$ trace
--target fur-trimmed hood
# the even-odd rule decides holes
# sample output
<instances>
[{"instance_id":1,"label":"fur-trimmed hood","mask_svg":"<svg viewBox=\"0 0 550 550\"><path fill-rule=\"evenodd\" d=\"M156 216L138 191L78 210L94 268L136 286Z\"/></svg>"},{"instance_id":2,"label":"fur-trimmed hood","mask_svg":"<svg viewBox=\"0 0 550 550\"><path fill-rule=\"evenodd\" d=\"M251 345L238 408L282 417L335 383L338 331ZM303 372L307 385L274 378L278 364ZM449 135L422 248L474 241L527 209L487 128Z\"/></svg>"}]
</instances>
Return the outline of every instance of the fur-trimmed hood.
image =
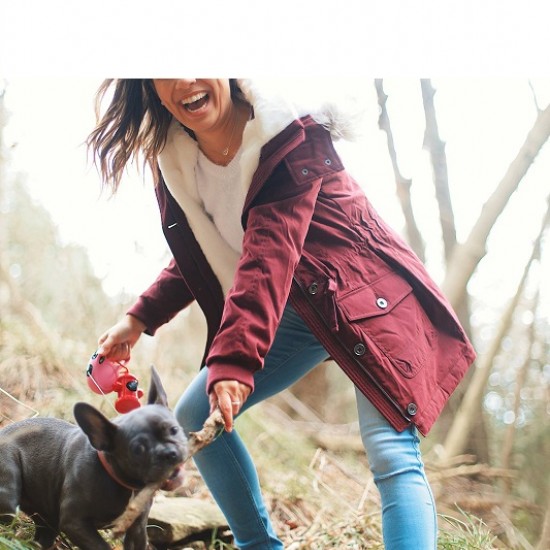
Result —
<instances>
[{"instance_id":1,"label":"fur-trimmed hood","mask_svg":"<svg viewBox=\"0 0 550 550\"><path fill-rule=\"evenodd\" d=\"M260 160L261 148L296 119L309 115L330 131L333 139L352 139L356 138L362 112L353 101L340 104L320 98L318 83L309 79L261 80L241 79L238 84L245 97L253 108L254 116L246 125L243 136L240 164L240 189L236 190L244 199ZM195 170L198 154L198 145L174 118L169 129L166 144L159 156L159 165L167 187L182 209L197 240L219 279L225 295L231 286L239 255L229 247L205 211L197 189L195 178Z\"/></svg>"}]
</instances>

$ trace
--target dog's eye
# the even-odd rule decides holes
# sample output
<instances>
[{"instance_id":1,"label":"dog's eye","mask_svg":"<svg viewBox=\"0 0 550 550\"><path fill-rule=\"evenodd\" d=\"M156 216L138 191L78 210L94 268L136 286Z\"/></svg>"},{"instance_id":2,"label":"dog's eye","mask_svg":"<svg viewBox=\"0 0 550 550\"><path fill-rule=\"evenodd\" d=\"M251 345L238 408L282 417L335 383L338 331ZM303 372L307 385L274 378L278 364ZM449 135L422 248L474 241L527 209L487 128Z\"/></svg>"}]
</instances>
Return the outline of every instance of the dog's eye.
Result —
<instances>
[{"instance_id":1,"label":"dog's eye","mask_svg":"<svg viewBox=\"0 0 550 550\"><path fill-rule=\"evenodd\" d=\"M178 434L180 430L180 427L175 425L173 426L171 426L169 430L170 435L174 436Z\"/></svg>"},{"instance_id":2,"label":"dog's eye","mask_svg":"<svg viewBox=\"0 0 550 550\"><path fill-rule=\"evenodd\" d=\"M147 449L146 445L142 442L135 442L131 447L132 453L137 456L141 456L145 453Z\"/></svg>"}]
</instances>

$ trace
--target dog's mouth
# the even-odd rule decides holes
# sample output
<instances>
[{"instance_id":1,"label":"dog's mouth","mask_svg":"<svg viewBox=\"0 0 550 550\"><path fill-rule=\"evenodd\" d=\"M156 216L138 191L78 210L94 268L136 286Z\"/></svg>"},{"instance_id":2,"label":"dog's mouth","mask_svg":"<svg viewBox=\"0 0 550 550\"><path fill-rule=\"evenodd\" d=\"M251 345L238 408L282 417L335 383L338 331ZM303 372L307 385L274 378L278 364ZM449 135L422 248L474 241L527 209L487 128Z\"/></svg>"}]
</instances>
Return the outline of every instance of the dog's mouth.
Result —
<instances>
[{"instance_id":1,"label":"dog's mouth","mask_svg":"<svg viewBox=\"0 0 550 550\"><path fill-rule=\"evenodd\" d=\"M169 478L164 481L160 488L165 491L173 491L177 488L182 485L184 477L183 469L183 465L178 465L173 471Z\"/></svg>"}]
</instances>

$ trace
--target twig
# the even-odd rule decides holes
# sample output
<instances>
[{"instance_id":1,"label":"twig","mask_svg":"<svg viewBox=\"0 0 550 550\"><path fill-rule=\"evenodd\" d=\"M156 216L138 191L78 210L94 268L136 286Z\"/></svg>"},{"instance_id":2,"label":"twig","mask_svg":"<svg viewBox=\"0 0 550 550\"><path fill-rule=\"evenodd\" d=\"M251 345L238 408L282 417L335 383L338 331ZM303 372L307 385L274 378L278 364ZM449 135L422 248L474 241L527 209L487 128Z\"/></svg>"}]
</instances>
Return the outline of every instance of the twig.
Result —
<instances>
[{"instance_id":1,"label":"twig","mask_svg":"<svg viewBox=\"0 0 550 550\"><path fill-rule=\"evenodd\" d=\"M323 421L319 417L313 410L302 402L295 396L289 391L280 392L279 396L290 408L308 422L317 423L322 425Z\"/></svg>"},{"instance_id":2,"label":"twig","mask_svg":"<svg viewBox=\"0 0 550 550\"><path fill-rule=\"evenodd\" d=\"M534 548L527 540L517 529L513 524L508 517L500 507L496 506L493 510L493 512L501 524L504 528L507 538L514 548L520 547L526 550L534 550Z\"/></svg>"},{"instance_id":3,"label":"twig","mask_svg":"<svg viewBox=\"0 0 550 550\"><path fill-rule=\"evenodd\" d=\"M156 491L161 488L165 480L147 485L133 498L130 501L122 515L117 518L114 523L112 528L113 536L118 537L125 533L143 511L153 497ZM183 462L187 461L200 450L212 442L219 433L224 424L223 418L220 410L216 409L207 419L200 431L190 433L188 440L188 453Z\"/></svg>"},{"instance_id":4,"label":"twig","mask_svg":"<svg viewBox=\"0 0 550 550\"><path fill-rule=\"evenodd\" d=\"M359 501L357 508L357 512L359 515L362 511L373 484L374 480L373 477L369 477L366 484L363 492Z\"/></svg>"},{"instance_id":5,"label":"twig","mask_svg":"<svg viewBox=\"0 0 550 550\"><path fill-rule=\"evenodd\" d=\"M443 450L441 445L437 445L438 449L435 454L435 459L430 459L425 456L425 466L427 470L441 471L453 467L466 464L477 464L477 456L472 454L467 454L452 456L443 460L442 455Z\"/></svg>"},{"instance_id":6,"label":"twig","mask_svg":"<svg viewBox=\"0 0 550 550\"><path fill-rule=\"evenodd\" d=\"M493 468L483 464L476 464L472 465L463 465L437 472L434 472L429 475L430 481L437 481L454 477L480 475L491 478L497 477L508 478L513 478L518 476L517 471L499 468Z\"/></svg>"},{"instance_id":7,"label":"twig","mask_svg":"<svg viewBox=\"0 0 550 550\"><path fill-rule=\"evenodd\" d=\"M537 98L536 92L534 88L533 83L531 79L529 79L528 83L533 96L533 98L537 113L540 113L542 110L539 105Z\"/></svg>"}]
</instances>

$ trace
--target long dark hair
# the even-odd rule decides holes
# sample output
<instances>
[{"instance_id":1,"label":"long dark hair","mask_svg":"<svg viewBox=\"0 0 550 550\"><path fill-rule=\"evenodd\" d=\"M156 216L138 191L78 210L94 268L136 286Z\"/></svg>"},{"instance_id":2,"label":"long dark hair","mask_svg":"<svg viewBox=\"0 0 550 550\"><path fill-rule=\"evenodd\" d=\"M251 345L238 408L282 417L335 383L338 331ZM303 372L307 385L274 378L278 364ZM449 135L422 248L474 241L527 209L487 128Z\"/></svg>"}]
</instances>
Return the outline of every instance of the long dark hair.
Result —
<instances>
[{"instance_id":1,"label":"long dark hair","mask_svg":"<svg viewBox=\"0 0 550 550\"><path fill-rule=\"evenodd\" d=\"M117 192L125 167L132 161L142 160L144 167L148 166L151 170L156 185L159 175L157 160L158 155L165 145L169 126L172 120L172 115L162 104L157 95L151 79L105 79L96 93L95 106L97 124L86 140L86 144L100 173L103 185L109 187L113 194ZM230 79L230 88L233 101L243 101L244 97L235 79ZM101 107L107 93L113 87L112 98L105 112L101 115ZM188 130L192 138L194 133Z\"/></svg>"}]
</instances>

